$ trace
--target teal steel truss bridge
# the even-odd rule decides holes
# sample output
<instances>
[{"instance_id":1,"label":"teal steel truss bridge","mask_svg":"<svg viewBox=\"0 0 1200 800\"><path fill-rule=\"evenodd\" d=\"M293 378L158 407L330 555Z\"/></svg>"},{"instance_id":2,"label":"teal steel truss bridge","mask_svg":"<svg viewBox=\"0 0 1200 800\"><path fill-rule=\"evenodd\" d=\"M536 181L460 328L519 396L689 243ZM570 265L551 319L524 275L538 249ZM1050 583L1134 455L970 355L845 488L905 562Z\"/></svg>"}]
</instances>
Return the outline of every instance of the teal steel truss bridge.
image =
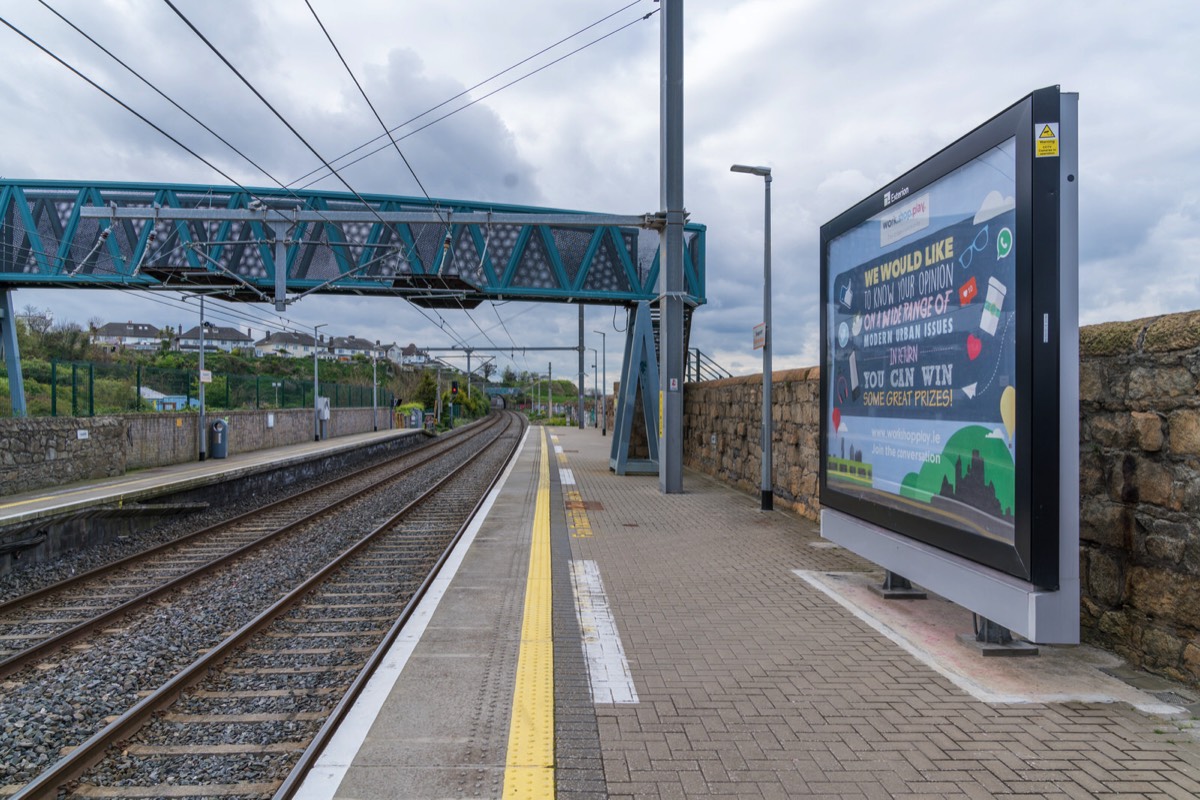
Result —
<instances>
[{"instance_id":1,"label":"teal steel truss bridge","mask_svg":"<svg viewBox=\"0 0 1200 800\"><path fill-rule=\"evenodd\" d=\"M0 180L0 339L10 363L9 376L14 416L24 416L25 404L11 292L20 287L167 290L202 292L228 300L271 303L278 311L312 293L395 296L425 307L470 309L489 299L621 305L629 310L626 350L613 438L613 466L618 471L657 471L657 338L651 304L660 298L660 232L666 227L666 214L610 215L510 205L380 195L196 185ZM691 309L705 302L705 226L693 223L684 226L683 292L686 328ZM643 425L650 438L650 458L642 463L628 456L637 388L641 387Z\"/></svg>"},{"instance_id":2,"label":"teal steel truss bridge","mask_svg":"<svg viewBox=\"0 0 1200 800\"><path fill-rule=\"evenodd\" d=\"M170 184L87 183L59 181L0 181L0 290L21 287L128 288L191 290L227 289L227 299L273 303L278 310L309 292L396 295L426 306L471 308L484 300L509 299L628 305L655 299L659 273L659 237L655 231L665 223L660 215L608 215L518 206L394 196ZM689 223L685 233L685 285L688 305L704 304L705 227Z\"/></svg>"}]
</instances>

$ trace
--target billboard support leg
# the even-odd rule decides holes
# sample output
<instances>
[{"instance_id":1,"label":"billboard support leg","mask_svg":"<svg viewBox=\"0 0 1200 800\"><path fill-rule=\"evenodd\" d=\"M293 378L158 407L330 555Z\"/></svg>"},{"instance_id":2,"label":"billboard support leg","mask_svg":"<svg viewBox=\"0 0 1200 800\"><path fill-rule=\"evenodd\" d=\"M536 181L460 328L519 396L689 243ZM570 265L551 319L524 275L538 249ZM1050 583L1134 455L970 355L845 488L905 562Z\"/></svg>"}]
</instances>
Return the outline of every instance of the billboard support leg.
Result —
<instances>
[{"instance_id":1,"label":"billboard support leg","mask_svg":"<svg viewBox=\"0 0 1200 800\"><path fill-rule=\"evenodd\" d=\"M915 589L908 579L890 570L886 570L883 582L878 586L871 586L872 590L886 600L922 600L927 599L927 593L919 589Z\"/></svg>"},{"instance_id":2,"label":"billboard support leg","mask_svg":"<svg viewBox=\"0 0 1200 800\"><path fill-rule=\"evenodd\" d=\"M989 619L973 614L975 634L960 634L958 638L960 642L976 650L983 656L1027 656L1038 655L1039 649L1036 645L1020 640L1014 640L1009 629L1002 625Z\"/></svg>"}]
</instances>

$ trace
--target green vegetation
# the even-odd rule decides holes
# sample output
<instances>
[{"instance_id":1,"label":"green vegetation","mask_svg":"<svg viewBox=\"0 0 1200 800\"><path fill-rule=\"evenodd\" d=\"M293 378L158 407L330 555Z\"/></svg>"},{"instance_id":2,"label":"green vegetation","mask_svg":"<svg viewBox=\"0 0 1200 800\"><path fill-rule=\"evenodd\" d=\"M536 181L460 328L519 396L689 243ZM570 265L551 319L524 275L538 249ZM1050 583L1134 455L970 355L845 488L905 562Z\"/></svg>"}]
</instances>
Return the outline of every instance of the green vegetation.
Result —
<instances>
[{"instance_id":1,"label":"green vegetation","mask_svg":"<svg viewBox=\"0 0 1200 800\"><path fill-rule=\"evenodd\" d=\"M960 495L966 487L958 485L958 476L966 478L974 462L982 466L983 474L972 477L979 486L976 491L986 494L993 493L1001 514L1013 515L1015 492L1015 466L1005 441L983 426L969 425L955 432L947 442L938 460L924 463L919 472L909 473L902 482L901 495L925 502L941 494L944 486ZM981 497L971 504L981 510L988 510Z\"/></svg>"},{"instance_id":2,"label":"green vegetation","mask_svg":"<svg viewBox=\"0 0 1200 800\"><path fill-rule=\"evenodd\" d=\"M26 307L16 320L27 409L31 416L82 416L155 410L154 397L166 396L175 411L197 408L200 387L198 353L171 351L169 333L155 351L138 351L91 344L88 332L76 323L54 324L50 311ZM252 351L205 352L205 369L212 373L212 382L205 384L205 407L216 410L251 408L308 408L313 404L313 359L270 355L255 357ZM561 413L557 416L547 416L547 382L544 377L509 366L502 370L500 385L517 391L505 397L509 408L522 409L533 419L552 424L568 424L561 411L577 406L577 387L572 381L560 379L549 383L552 407ZM379 387L378 406L393 410L433 409L439 405L437 370L409 370L384 359L375 364ZM359 355L348 361L319 361L320 394L330 397L333 407L372 406L372 364L369 358ZM469 399L465 375L443 366L441 378L443 424L449 425L451 400L457 422L485 415L490 409L490 399L480 388L488 383L477 376ZM8 372L0 362L0 417L11 413ZM479 370L489 377L495 376L496 364L489 363ZM454 379L461 389L452 399L449 390Z\"/></svg>"},{"instance_id":3,"label":"green vegetation","mask_svg":"<svg viewBox=\"0 0 1200 800\"><path fill-rule=\"evenodd\" d=\"M49 312L27 307L16 321L27 410L31 416L81 416L154 410L153 393L169 397L176 411L198 406L199 384L199 354L170 351L165 340L157 352L126 350L91 344L88 334L76 323L54 326ZM205 370L212 372L212 382L205 385L205 405L214 409L311 407L313 400L313 361L309 358L292 358L270 355L258 358L251 352L205 352ZM321 360L319 367L320 392L336 407L371 407L373 363L363 355L347 361ZM390 408L398 398L412 398L421 376L384 359L374 365L379 384L378 404ZM0 363L0 417L11 414L10 382L6 364Z\"/></svg>"}]
</instances>

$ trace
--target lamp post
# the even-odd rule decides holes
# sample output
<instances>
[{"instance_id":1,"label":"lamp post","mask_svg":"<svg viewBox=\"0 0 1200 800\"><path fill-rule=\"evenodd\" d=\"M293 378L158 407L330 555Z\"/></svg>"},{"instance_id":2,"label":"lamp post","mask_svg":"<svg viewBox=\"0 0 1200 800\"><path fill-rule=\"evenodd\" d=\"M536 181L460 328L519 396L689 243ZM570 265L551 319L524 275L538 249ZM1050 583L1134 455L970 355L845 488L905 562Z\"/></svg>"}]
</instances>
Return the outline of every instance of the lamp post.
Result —
<instances>
[{"instance_id":1,"label":"lamp post","mask_svg":"<svg viewBox=\"0 0 1200 800\"><path fill-rule=\"evenodd\" d=\"M772 452L772 377L771 356L773 335L771 324L771 171L770 167L738 165L731 166L731 171L763 177L765 190L764 215L764 285L763 306L764 312L763 381L761 498L761 509L767 511L773 509Z\"/></svg>"},{"instance_id":2,"label":"lamp post","mask_svg":"<svg viewBox=\"0 0 1200 800\"><path fill-rule=\"evenodd\" d=\"M314 394L314 441L320 441L320 428L319 409L318 392L319 388L318 383L318 332L320 327L325 327L328 323L323 323L314 326L313 347L313 360L314 374L313 378Z\"/></svg>"},{"instance_id":3,"label":"lamp post","mask_svg":"<svg viewBox=\"0 0 1200 800\"><path fill-rule=\"evenodd\" d=\"M272 387L274 388L275 392L276 407L278 408L280 404L280 392L281 382L272 382Z\"/></svg>"},{"instance_id":4,"label":"lamp post","mask_svg":"<svg viewBox=\"0 0 1200 800\"><path fill-rule=\"evenodd\" d=\"M606 377L606 332L592 331L602 336L602 341L601 355L603 381L601 384L601 408L603 415L601 424L602 436L606 436L607 430L607 420L606 397L607 382Z\"/></svg>"},{"instance_id":5,"label":"lamp post","mask_svg":"<svg viewBox=\"0 0 1200 800\"><path fill-rule=\"evenodd\" d=\"M599 410L597 404L597 395L596 388L598 384L597 373L597 362L599 355L598 351L594 348L586 348L593 353L593 405L596 418L593 427L599 427Z\"/></svg>"},{"instance_id":6,"label":"lamp post","mask_svg":"<svg viewBox=\"0 0 1200 800\"><path fill-rule=\"evenodd\" d=\"M372 418L373 422L373 431L378 431L377 414L377 396L378 392L377 369L376 365L379 345L379 341L377 340L374 347L371 352L372 358L373 388L372 406L373 414Z\"/></svg>"},{"instance_id":7,"label":"lamp post","mask_svg":"<svg viewBox=\"0 0 1200 800\"><path fill-rule=\"evenodd\" d=\"M204 310L204 295L200 295L199 301L200 311L199 339L198 377L199 421L198 460L203 462L207 456L207 443L205 397L205 386L204 375L205 369L204 352L205 348L204 333L205 329Z\"/></svg>"}]
</instances>

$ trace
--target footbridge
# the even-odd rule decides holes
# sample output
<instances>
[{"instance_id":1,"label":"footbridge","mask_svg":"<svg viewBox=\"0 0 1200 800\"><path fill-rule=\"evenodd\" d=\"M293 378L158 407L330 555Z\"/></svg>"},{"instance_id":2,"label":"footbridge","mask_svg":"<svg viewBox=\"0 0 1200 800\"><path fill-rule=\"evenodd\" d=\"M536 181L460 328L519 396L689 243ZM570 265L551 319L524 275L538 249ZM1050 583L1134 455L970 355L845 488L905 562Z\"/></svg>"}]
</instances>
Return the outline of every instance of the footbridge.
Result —
<instances>
[{"instance_id":1,"label":"footbridge","mask_svg":"<svg viewBox=\"0 0 1200 800\"><path fill-rule=\"evenodd\" d=\"M14 416L25 413L11 290L19 288L132 289L206 292L227 300L272 304L278 312L309 294L390 295L425 307L471 309L486 300L513 300L625 306L630 314L621 384L629 389L629 408L624 407L626 391L618 400L618 435L623 415L632 424L632 399L638 385L657 389L657 375L651 304L659 297L660 235L666 224L666 214L610 215L513 205L382 195L203 185L0 180L0 332L8 359ZM705 226L689 222L684 229L684 304L689 310L705 302ZM645 391L642 405L648 432L656 432L658 409ZM614 435L614 461L625 467Z\"/></svg>"}]
</instances>

